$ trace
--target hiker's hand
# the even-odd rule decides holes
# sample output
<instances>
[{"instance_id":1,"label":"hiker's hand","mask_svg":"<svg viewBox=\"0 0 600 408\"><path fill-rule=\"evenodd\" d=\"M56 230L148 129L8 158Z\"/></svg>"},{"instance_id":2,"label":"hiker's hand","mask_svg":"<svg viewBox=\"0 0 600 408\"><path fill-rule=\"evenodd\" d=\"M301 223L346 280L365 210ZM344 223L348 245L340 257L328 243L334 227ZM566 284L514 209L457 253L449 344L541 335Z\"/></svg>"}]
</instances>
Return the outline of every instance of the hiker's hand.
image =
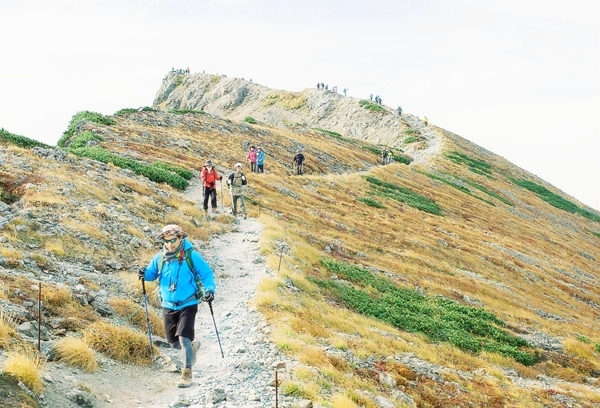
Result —
<instances>
[{"instance_id":1,"label":"hiker's hand","mask_svg":"<svg viewBox=\"0 0 600 408\"><path fill-rule=\"evenodd\" d=\"M144 279L145 274L146 270L146 268L145 267L141 267L137 269L138 279L140 280Z\"/></svg>"},{"instance_id":2,"label":"hiker's hand","mask_svg":"<svg viewBox=\"0 0 600 408\"><path fill-rule=\"evenodd\" d=\"M214 299L214 292L209 290L205 292L204 297L204 301L211 303Z\"/></svg>"}]
</instances>

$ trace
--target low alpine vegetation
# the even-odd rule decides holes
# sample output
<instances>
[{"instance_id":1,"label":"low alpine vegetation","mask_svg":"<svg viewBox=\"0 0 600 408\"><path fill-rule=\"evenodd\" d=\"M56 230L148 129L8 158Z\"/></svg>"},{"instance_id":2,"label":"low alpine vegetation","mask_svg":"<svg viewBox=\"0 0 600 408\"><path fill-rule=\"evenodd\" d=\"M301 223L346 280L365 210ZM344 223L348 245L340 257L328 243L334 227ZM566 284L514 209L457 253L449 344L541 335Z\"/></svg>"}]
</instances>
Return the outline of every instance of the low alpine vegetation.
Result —
<instances>
[{"instance_id":1,"label":"low alpine vegetation","mask_svg":"<svg viewBox=\"0 0 600 408\"><path fill-rule=\"evenodd\" d=\"M370 184L374 191L372 194L381 197L395 200L406 204L417 209L436 215L441 215L441 208L432 200L403 187L387 182L380 180L372 176L366 176L365 178Z\"/></svg>"},{"instance_id":2,"label":"low alpine vegetation","mask_svg":"<svg viewBox=\"0 0 600 408\"><path fill-rule=\"evenodd\" d=\"M513 183L533 192L540 198L555 207L571 213L576 213L581 215L584 217L596 222L600 222L600 215L581 208L575 204L550 191L544 187L530 181L523 179L510 179Z\"/></svg>"},{"instance_id":3,"label":"low alpine vegetation","mask_svg":"<svg viewBox=\"0 0 600 408\"><path fill-rule=\"evenodd\" d=\"M361 314L378 319L408 332L425 334L434 342L447 342L463 350L478 353L484 350L510 357L524 365L531 365L538 361L539 357L526 341L503 330L504 322L491 313L482 309L461 305L447 298L422 295L410 289L399 287L386 278L378 276L363 268L329 259L322 259L321 264L340 279L348 281L350 285L341 281L310 278L311 281L341 301L349 308Z\"/></svg>"},{"instance_id":4,"label":"low alpine vegetation","mask_svg":"<svg viewBox=\"0 0 600 408\"><path fill-rule=\"evenodd\" d=\"M105 163L111 163L118 167L130 169L137 174L145 176L151 180L159 183L163 182L168 184L175 188L182 190L186 188L189 183L186 179L176 172L164 169L169 166L162 164L160 166L154 165L150 165L128 158L126 158L110 152L98 146L92 147L82 147L70 150L72 153L81 157L85 157Z\"/></svg>"},{"instance_id":5,"label":"low alpine vegetation","mask_svg":"<svg viewBox=\"0 0 600 408\"><path fill-rule=\"evenodd\" d=\"M359 105L364 108L373 112L383 112L385 109L381 106L373 103L367 100L359 100Z\"/></svg>"},{"instance_id":6,"label":"low alpine vegetation","mask_svg":"<svg viewBox=\"0 0 600 408\"><path fill-rule=\"evenodd\" d=\"M67 147L69 141L75 134L76 127L82 122L88 121L109 126L113 125L116 123L113 119L103 115L99 113L87 111L80 111L73 116L71 120L67 129L57 143L58 146L63 147Z\"/></svg>"},{"instance_id":7,"label":"low alpine vegetation","mask_svg":"<svg viewBox=\"0 0 600 408\"><path fill-rule=\"evenodd\" d=\"M196 114L203 115L206 113L205 112L201 110L187 109L179 109L175 110L170 110L169 113L176 114L176 115L189 114Z\"/></svg>"},{"instance_id":8,"label":"low alpine vegetation","mask_svg":"<svg viewBox=\"0 0 600 408\"><path fill-rule=\"evenodd\" d=\"M484 161L470 157L463 153L457 151L453 151L446 154L445 155L447 158L455 163L460 164L466 165L470 170L478 174L489 176L491 175L491 165Z\"/></svg>"},{"instance_id":9,"label":"low alpine vegetation","mask_svg":"<svg viewBox=\"0 0 600 408\"><path fill-rule=\"evenodd\" d=\"M90 131L84 131L80 133L73 137L69 145L69 149L75 149L87 146L88 142L93 141L101 141L104 139L100 136Z\"/></svg>"},{"instance_id":10,"label":"low alpine vegetation","mask_svg":"<svg viewBox=\"0 0 600 408\"><path fill-rule=\"evenodd\" d=\"M28 138L24 136L13 134L9 132L2 128L0 131L0 140L4 140L10 144L25 148L41 147L46 148L51 148L51 146L41 142Z\"/></svg>"},{"instance_id":11,"label":"low alpine vegetation","mask_svg":"<svg viewBox=\"0 0 600 408\"><path fill-rule=\"evenodd\" d=\"M253 124L257 124L258 122L254 118L250 116L246 116L243 121L247 123Z\"/></svg>"},{"instance_id":12,"label":"low alpine vegetation","mask_svg":"<svg viewBox=\"0 0 600 408\"><path fill-rule=\"evenodd\" d=\"M357 201L361 202L369 206L377 208L384 208L386 207L374 199L367 197L363 198L357 198Z\"/></svg>"}]
</instances>

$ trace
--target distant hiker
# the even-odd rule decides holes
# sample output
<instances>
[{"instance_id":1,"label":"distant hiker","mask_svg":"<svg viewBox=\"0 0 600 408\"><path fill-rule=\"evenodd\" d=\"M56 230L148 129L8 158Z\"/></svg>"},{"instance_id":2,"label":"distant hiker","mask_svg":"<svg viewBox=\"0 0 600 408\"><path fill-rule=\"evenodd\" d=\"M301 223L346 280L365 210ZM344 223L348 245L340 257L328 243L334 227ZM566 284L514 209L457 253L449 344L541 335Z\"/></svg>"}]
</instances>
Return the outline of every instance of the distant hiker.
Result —
<instances>
[{"instance_id":1,"label":"distant hiker","mask_svg":"<svg viewBox=\"0 0 600 408\"><path fill-rule=\"evenodd\" d=\"M392 149L388 149L388 157L387 164L389 164L393 163L394 157Z\"/></svg>"},{"instance_id":2,"label":"distant hiker","mask_svg":"<svg viewBox=\"0 0 600 408\"><path fill-rule=\"evenodd\" d=\"M325 85L325 90L326 90L330 89L328 88L328 84Z\"/></svg>"},{"instance_id":3,"label":"distant hiker","mask_svg":"<svg viewBox=\"0 0 600 408\"><path fill-rule=\"evenodd\" d=\"M257 168L256 167L257 157L257 153L255 149L255 146L251 146L249 151L247 154L247 160L249 161L251 172L256 172Z\"/></svg>"},{"instance_id":4,"label":"distant hiker","mask_svg":"<svg viewBox=\"0 0 600 408\"><path fill-rule=\"evenodd\" d=\"M303 163L305 160L305 156L302 154L301 150L298 150L296 155L294 156L292 165L296 167L297 175L302 175L303 173Z\"/></svg>"},{"instance_id":5,"label":"distant hiker","mask_svg":"<svg viewBox=\"0 0 600 408\"><path fill-rule=\"evenodd\" d=\"M247 216L244 198L245 185L247 185L247 180L245 175L242 171L242 163L236 163L234 168L234 172L231 173L228 178L227 183L230 189L230 193L232 198L232 215L235 216L240 213L244 216L245 220ZM239 201L240 203L239 212L237 202Z\"/></svg>"},{"instance_id":6,"label":"distant hiker","mask_svg":"<svg viewBox=\"0 0 600 408\"><path fill-rule=\"evenodd\" d=\"M172 348L181 350L181 379L177 386L183 388L190 387L192 380L192 367L196 361L197 353L201 343L194 340L195 334L195 319L198 308L198 302L203 300L210 303L214 300L214 293L216 288L213 271L203 258L193 247L192 243L186 239L187 235L179 225L170 224L163 227L157 238L163 243L163 250L156 254L146 267L140 267L137 272L140 280L149 281L158 280L158 285L162 302L163 323L167 339Z\"/></svg>"},{"instance_id":7,"label":"distant hiker","mask_svg":"<svg viewBox=\"0 0 600 408\"><path fill-rule=\"evenodd\" d=\"M371 92L370 97L369 95L371 102L373 99L373 95Z\"/></svg>"},{"instance_id":8,"label":"distant hiker","mask_svg":"<svg viewBox=\"0 0 600 408\"><path fill-rule=\"evenodd\" d=\"M211 203L212 213L217 212L217 200L216 181L222 180L222 177L218 175L216 170L213 165L211 160L207 160L202 170L201 175L201 181L203 185L203 191L204 195L203 206L205 213L207 213L208 207L208 202L210 198Z\"/></svg>"},{"instance_id":9,"label":"distant hiker","mask_svg":"<svg viewBox=\"0 0 600 408\"><path fill-rule=\"evenodd\" d=\"M257 167L257 173L264 173L264 166L265 154L259 146L257 149L257 163L256 161Z\"/></svg>"},{"instance_id":10,"label":"distant hiker","mask_svg":"<svg viewBox=\"0 0 600 408\"><path fill-rule=\"evenodd\" d=\"M345 88L344 87L343 91L345 97L348 89L346 88Z\"/></svg>"},{"instance_id":11,"label":"distant hiker","mask_svg":"<svg viewBox=\"0 0 600 408\"><path fill-rule=\"evenodd\" d=\"M381 154L382 162L383 165L387 164L388 155L388 151L386 147L385 146L382 150Z\"/></svg>"},{"instance_id":12,"label":"distant hiker","mask_svg":"<svg viewBox=\"0 0 600 408\"><path fill-rule=\"evenodd\" d=\"M402 108L399 106L398 105L397 112L400 117L402 114Z\"/></svg>"},{"instance_id":13,"label":"distant hiker","mask_svg":"<svg viewBox=\"0 0 600 408\"><path fill-rule=\"evenodd\" d=\"M317 90L320 90L320 83L317 83L317 88L316 86Z\"/></svg>"},{"instance_id":14,"label":"distant hiker","mask_svg":"<svg viewBox=\"0 0 600 408\"><path fill-rule=\"evenodd\" d=\"M428 123L428 120L426 116L425 116L423 120L425 126L426 125L427 127Z\"/></svg>"}]
</instances>

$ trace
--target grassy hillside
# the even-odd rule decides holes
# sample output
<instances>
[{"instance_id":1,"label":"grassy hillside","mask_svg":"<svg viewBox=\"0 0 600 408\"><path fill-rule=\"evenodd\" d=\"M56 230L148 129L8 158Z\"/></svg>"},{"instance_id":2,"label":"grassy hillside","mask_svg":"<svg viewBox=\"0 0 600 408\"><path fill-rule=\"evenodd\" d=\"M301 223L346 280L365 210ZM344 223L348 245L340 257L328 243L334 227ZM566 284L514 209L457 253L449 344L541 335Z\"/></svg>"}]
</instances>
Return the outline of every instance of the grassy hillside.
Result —
<instances>
[{"instance_id":1,"label":"grassy hillside","mask_svg":"<svg viewBox=\"0 0 600 408\"><path fill-rule=\"evenodd\" d=\"M243 162L250 145L261 146L266 153L265 174L249 176L249 216L259 217L266 227L260 247L278 277L262 282L255 304L272 325L272 337L280 349L304 363L282 386L285 393L301 396L331 407L376 407L375 396L383 396L401 406L411 400L419 407L469 406L564 406L561 400L587 407L599 404L598 381L600 374L600 215L514 165L445 130L431 127L444 145L442 153L430 159L430 166L397 163L379 167L378 147L344 138L323 129L296 133L258 125L219 119L201 112L165 113L149 111L120 113L107 121L85 120L61 141L72 161L45 161L28 150L0 141L12 171L2 173L2 193L23 210L0 233L11 246L2 249L4 288L15 286L9 275L20 269L25 279L37 279L61 268L61 262L89 264L118 281L119 275L105 265L108 258L127 266L153 252L151 236L166 220L182 223L195 240L229 229L231 220L225 215L215 223L204 223L197 205L174 198L182 185L168 183L184 170L199 170L206 159L211 158L219 170L227 174L236 162ZM167 181L154 183L136 171L143 166L157 166L170 175ZM306 176L293 176L291 159L298 148L307 156ZM129 160L122 170L104 152ZM118 244L128 245L134 237L142 244L117 252ZM98 285L92 272L82 281L91 287ZM108 157L106 165L83 158ZM7 288L0 297L13 300ZM83 314L80 319L96 320Z\"/></svg>"}]
</instances>

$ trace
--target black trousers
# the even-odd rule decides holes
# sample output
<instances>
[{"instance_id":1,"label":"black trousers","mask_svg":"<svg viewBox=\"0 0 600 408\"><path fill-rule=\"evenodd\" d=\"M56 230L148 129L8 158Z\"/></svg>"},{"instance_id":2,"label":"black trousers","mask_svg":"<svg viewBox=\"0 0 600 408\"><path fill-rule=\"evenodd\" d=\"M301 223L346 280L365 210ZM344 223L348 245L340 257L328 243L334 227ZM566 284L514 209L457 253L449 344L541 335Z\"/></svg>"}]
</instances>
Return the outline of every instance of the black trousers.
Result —
<instances>
[{"instance_id":1,"label":"black trousers","mask_svg":"<svg viewBox=\"0 0 600 408\"><path fill-rule=\"evenodd\" d=\"M204 192L203 209L206 210L208 209L208 202L210 198L211 204L211 208L216 209L217 209L217 195L216 188L214 187L208 187L204 186Z\"/></svg>"}]
</instances>

